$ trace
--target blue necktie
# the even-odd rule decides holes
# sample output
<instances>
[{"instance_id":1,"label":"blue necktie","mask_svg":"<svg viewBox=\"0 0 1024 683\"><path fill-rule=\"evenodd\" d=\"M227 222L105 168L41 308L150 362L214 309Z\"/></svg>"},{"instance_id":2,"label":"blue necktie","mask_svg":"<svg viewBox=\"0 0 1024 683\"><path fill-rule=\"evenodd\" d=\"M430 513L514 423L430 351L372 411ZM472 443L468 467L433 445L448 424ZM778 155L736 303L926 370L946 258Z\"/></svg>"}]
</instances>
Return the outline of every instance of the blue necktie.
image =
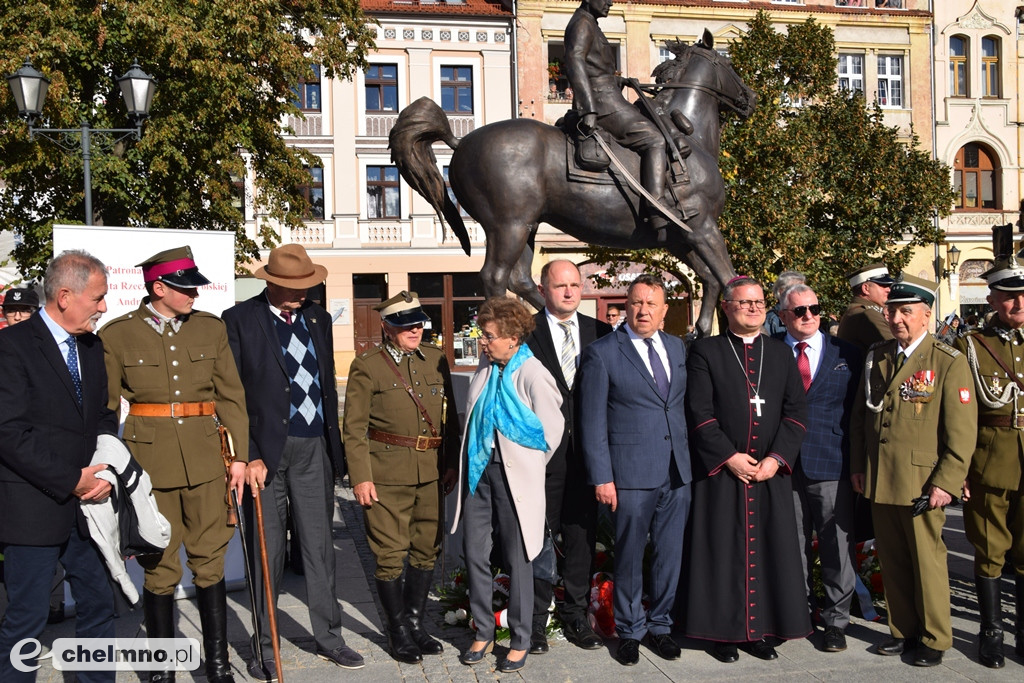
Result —
<instances>
[{"instance_id":1,"label":"blue necktie","mask_svg":"<svg viewBox=\"0 0 1024 683\"><path fill-rule=\"evenodd\" d=\"M75 390L78 403L81 407L83 398L81 377L78 366L77 341L75 336L69 336L65 341L68 347L67 362L68 367Z\"/></svg>"},{"instance_id":2,"label":"blue necktie","mask_svg":"<svg viewBox=\"0 0 1024 683\"><path fill-rule=\"evenodd\" d=\"M665 369L660 357L657 353L654 347L652 338L648 338L643 341L647 344L648 356L654 378L660 394L663 399L667 401L669 389L669 380Z\"/></svg>"}]
</instances>

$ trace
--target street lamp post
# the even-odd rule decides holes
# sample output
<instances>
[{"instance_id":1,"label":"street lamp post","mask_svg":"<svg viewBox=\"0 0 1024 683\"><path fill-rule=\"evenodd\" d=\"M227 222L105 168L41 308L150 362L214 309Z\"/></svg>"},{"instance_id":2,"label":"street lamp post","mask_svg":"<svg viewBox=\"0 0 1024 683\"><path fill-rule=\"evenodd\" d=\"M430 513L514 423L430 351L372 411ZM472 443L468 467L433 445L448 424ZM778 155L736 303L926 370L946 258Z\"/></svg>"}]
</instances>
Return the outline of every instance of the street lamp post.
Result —
<instances>
[{"instance_id":1,"label":"street lamp post","mask_svg":"<svg viewBox=\"0 0 1024 683\"><path fill-rule=\"evenodd\" d=\"M143 72L138 63L134 63L127 73L117 80L127 109L129 118L134 124L134 128L118 129L93 129L84 117L79 128L67 129L36 127L35 122L41 116L50 81L26 59L22 67L6 78L20 116L28 124L30 140L38 135L52 141L65 151L81 150L83 160L85 219L86 225L93 225L91 174L91 158L94 135L98 146L107 151L120 141L130 137L136 140L140 140L143 121L148 117L156 85L155 79Z\"/></svg>"}]
</instances>

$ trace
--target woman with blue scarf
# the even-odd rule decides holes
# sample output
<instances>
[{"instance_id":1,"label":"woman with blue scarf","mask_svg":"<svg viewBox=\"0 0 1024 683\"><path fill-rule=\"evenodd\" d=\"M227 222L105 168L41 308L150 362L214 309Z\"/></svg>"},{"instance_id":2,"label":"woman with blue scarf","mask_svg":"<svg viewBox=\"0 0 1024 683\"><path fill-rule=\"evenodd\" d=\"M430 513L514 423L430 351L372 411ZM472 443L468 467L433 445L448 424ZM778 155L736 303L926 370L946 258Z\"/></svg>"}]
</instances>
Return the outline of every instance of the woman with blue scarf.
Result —
<instances>
[{"instance_id":1,"label":"woman with blue scarf","mask_svg":"<svg viewBox=\"0 0 1024 683\"><path fill-rule=\"evenodd\" d=\"M497 666L500 672L519 671L525 664L530 641L533 606L533 574L531 562L542 549L545 530L545 508L544 489L546 464L560 442L564 424L560 409L561 397L554 379L523 342L534 327L534 319L522 304L510 298L491 298L482 305L477 318L482 334L478 342L487 359L482 361L469 387L466 427L460 461L459 494L453 530L464 520L464 548L471 609L477 628L476 640L460 659L467 666L481 662L493 646L495 622L492 604L492 574L489 565L495 528L510 579L508 618L511 635L510 650Z\"/></svg>"}]
</instances>

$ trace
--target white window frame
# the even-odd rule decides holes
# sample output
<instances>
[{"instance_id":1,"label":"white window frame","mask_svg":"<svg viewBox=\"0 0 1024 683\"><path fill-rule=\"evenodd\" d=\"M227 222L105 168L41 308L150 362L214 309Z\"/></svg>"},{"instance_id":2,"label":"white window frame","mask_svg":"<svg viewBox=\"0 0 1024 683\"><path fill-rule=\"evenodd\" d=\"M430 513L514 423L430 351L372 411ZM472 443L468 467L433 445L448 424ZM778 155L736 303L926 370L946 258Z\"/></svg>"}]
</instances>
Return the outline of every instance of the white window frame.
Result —
<instances>
[{"instance_id":1,"label":"white window frame","mask_svg":"<svg viewBox=\"0 0 1024 683\"><path fill-rule=\"evenodd\" d=\"M906 60L905 55L879 54L877 58L877 81L876 98L881 108L886 109L904 109L907 96L904 77ZM893 74L892 65L899 64L899 74ZM898 90L898 101L894 102L897 98L893 94L894 90ZM886 95L883 103L883 84L884 82Z\"/></svg>"},{"instance_id":2,"label":"white window frame","mask_svg":"<svg viewBox=\"0 0 1024 683\"><path fill-rule=\"evenodd\" d=\"M864 78L865 54L861 52L840 52L837 60L838 86L841 90L854 91L864 94ZM856 60L860 61L860 73L854 73L852 69ZM841 84L844 79L849 82L847 88Z\"/></svg>"},{"instance_id":3,"label":"white window frame","mask_svg":"<svg viewBox=\"0 0 1024 683\"><path fill-rule=\"evenodd\" d=\"M406 84L408 77L408 61L406 56L395 53L380 53L368 57L367 61L371 65L388 65L393 64L397 65L398 97L398 112L394 112L395 116L407 106ZM367 111L366 106L365 90L366 84L364 70L360 69L356 75L355 81L357 102L359 111L357 136L367 136L366 121L367 115L378 116L392 115L390 112Z\"/></svg>"}]
</instances>

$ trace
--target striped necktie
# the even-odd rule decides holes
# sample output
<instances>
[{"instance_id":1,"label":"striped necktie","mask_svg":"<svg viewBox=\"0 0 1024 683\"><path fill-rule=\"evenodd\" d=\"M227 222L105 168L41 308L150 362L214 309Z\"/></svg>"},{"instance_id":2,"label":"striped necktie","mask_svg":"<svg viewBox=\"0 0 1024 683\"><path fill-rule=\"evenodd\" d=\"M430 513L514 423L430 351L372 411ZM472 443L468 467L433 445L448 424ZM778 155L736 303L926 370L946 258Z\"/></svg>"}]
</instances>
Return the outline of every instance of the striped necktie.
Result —
<instances>
[{"instance_id":1,"label":"striped necktie","mask_svg":"<svg viewBox=\"0 0 1024 683\"><path fill-rule=\"evenodd\" d=\"M576 346L572 334L573 320L558 321L558 324L564 330L564 336L561 347L560 363L562 372L569 388L572 389L576 372Z\"/></svg>"}]
</instances>

